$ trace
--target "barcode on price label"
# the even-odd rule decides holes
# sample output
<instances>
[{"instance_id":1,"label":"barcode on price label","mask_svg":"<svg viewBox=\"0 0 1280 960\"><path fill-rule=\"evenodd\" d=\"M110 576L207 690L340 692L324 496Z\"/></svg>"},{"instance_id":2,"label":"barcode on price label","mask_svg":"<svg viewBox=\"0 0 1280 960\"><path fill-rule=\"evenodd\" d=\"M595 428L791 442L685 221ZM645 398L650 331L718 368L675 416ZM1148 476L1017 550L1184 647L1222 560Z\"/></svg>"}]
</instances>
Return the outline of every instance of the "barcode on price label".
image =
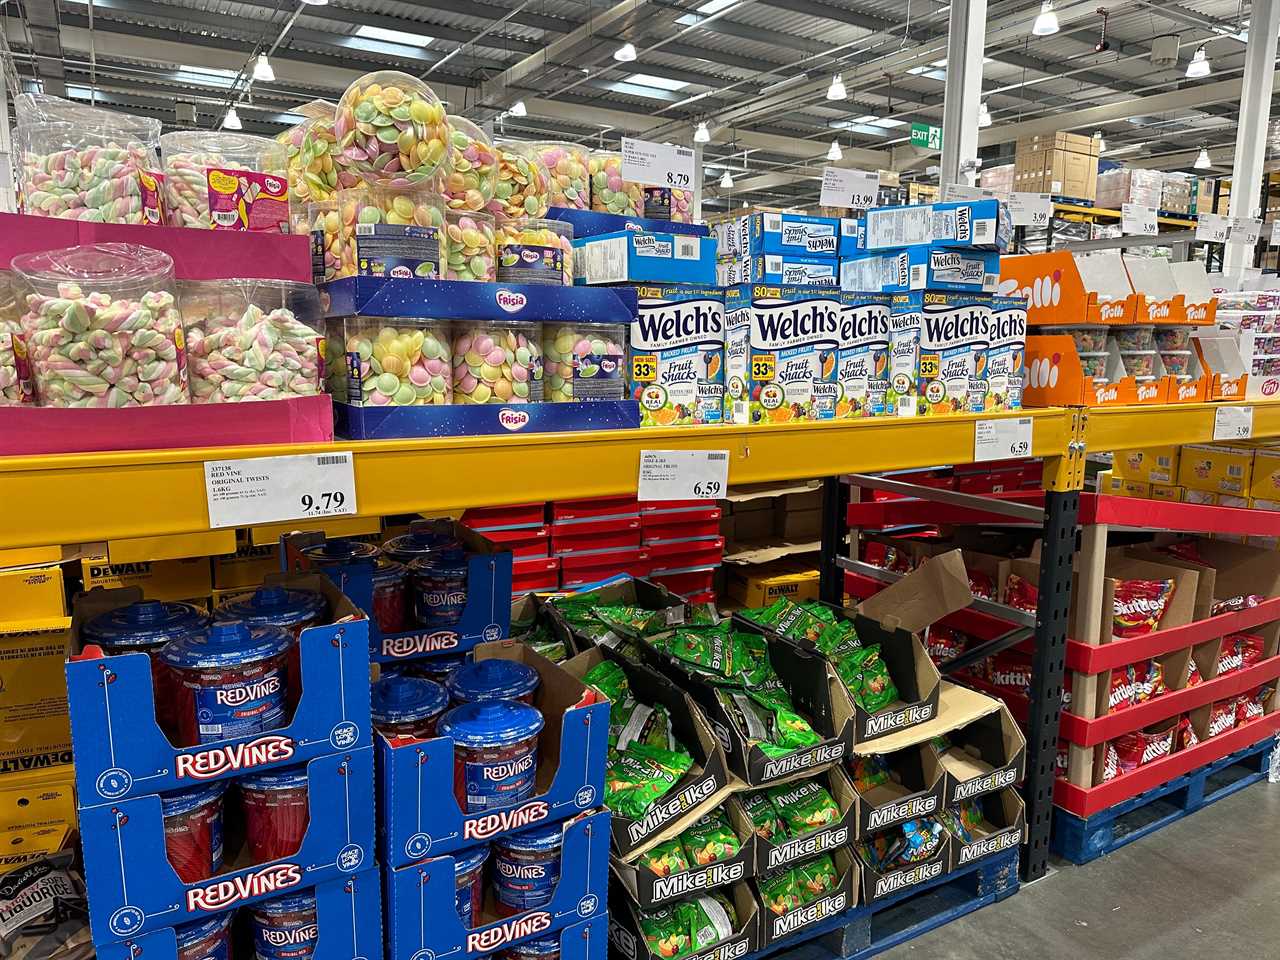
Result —
<instances>
[{"instance_id":1,"label":"barcode on price label","mask_svg":"<svg viewBox=\"0 0 1280 960\"><path fill-rule=\"evenodd\" d=\"M718 499L726 494L728 484L729 451L642 450L640 457L638 488L638 499L642 501L667 500Z\"/></svg>"},{"instance_id":2,"label":"barcode on price label","mask_svg":"<svg viewBox=\"0 0 1280 960\"><path fill-rule=\"evenodd\" d=\"M1002 418L978 421L975 425L974 463L997 460L1027 457L1032 454L1032 418Z\"/></svg>"},{"instance_id":3,"label":"barcode on price label","mask_svg":"<svg viewBox=\"0 0 1280 960\"><path fill-rule=\"evenodd\" d=\"M352 515L357 512L353 456L351 452L342 453L207 461L204 465L206 494L210 529L334 516Z\"/></svg>"}]
</instances>

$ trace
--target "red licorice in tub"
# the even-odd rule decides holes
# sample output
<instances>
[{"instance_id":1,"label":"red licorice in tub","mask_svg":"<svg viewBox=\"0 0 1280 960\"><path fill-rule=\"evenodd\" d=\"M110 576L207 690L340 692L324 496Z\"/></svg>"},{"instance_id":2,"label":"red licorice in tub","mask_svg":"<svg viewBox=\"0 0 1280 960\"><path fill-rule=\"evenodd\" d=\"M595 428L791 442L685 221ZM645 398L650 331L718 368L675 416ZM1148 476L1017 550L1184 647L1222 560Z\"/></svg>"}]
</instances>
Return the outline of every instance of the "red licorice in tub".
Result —
<instances>
[{"instance_id":1,"label":"red licorice in tub","mask_svg":"<svg viewBox=\"0 0 1280 960\"><path fill-rule=\"evenodd\" d=\"M437 735L453 738L455 759L454 785L459 807L465 813L483 812L519 804L533 794L537 773L538 736L544 725L544 718L534 707L512 700L491 700L464 703L446 712L437 722Z\"/></svg>"},{"instance_id":2,"label":"red licorice in tub","mask_svg":"<svg viewBox=\"0 0 1280 960\"><path fill-rule=\"evenodd\" d=\"M231 914L227 912L208 919L187 924L174 928L177 949L176 956L177 960L230 960L230 943L229 926Z\"/></svg>"},{"instance_id":3,"label":"red licorice in tub","mask_svg":"<svg viewBox=\"0 0 1280 960\"><path fill-rule=\"evenodd\" d=\"M226 783L216 782L199 787L163 796L161 803L167 857L182 883L193 883L209 878L220 870L223 862L223 799Z\"/></svg>"},{"instance_id":4,"label":"red licorice in tub","mask_svg":"<svg viewBox=\"0 0 1280 960\"><path fill-rule=\"evenodd\" d=\"M300 848L309 820L307 768L303 766L245 776L238 781L245 822L247 845L254 862L261 863L293 855Z\"/></svg>"},{"instance_id":5,"label":"red licorice in tub","mask_svg":"<svg viewBox=\"0 0 1280 960\"><path fill-rule=\"evenodd\" d=\"M313 955L318 934L316 899L314 891L303 891L276 897L256 904L250 910L250 925L252 930L256 960L305 960Z\"/></svg>"},{"instance_id":6,"label":"red licorice in tub","mask_svg":"<svg viewBox=\"0 0 1280 960\"><path fill-rule=\"evenodd\" d=\"M375 567L372 582L372 611L373 619L384 634L401 632L407 629L407 571L404 565L389 559L381 558Z\"/></svg>"}]
</instances>

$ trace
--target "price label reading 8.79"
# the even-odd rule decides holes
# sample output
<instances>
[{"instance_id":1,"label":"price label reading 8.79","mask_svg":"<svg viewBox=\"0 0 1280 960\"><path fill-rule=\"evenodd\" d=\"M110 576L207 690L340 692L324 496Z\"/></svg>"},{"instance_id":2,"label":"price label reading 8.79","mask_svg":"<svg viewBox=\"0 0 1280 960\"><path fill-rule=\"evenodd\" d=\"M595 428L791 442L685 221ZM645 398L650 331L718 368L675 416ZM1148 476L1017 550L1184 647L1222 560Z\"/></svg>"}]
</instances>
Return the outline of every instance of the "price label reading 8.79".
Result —
<instances>
[{"instance_id":1,"label":"price label reading 8.79","mask_svg":"<svg viewBox=\"0 0 1280 960\"><path fill-rule=\"evenodd\" d=\"M622 178L626 181L654 186L664 186L683 189L691 188L694 176L694 153L692 149L669 144L652 142L624 137L622 141Z\"/></svg>"},{"instance_id":2,"label":"price label reading 8.79","mask_svg":"<svg viewBox=\"0 0 1280 960\"><path fill-rule=\"evenodd\" d=\"M356 514L356 502L353 456L351 452L213 461L204 463L206 495L210 528L218 528Z\"/></svg>"}]
</instances>

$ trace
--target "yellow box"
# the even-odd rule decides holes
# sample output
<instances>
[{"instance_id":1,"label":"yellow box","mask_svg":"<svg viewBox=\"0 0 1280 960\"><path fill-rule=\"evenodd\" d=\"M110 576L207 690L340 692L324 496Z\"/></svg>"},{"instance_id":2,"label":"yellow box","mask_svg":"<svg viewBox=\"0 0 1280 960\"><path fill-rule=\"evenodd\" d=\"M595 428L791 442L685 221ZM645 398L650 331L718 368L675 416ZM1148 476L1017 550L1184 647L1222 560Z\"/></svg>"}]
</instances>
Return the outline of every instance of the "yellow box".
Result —
<instances>
[{"instance_id":1,"label":"yellow box","mask_svg":"<svg viewBox=\"0 0 1280 960\"><path fill-rule=\"evenodd\" d=\"M9 872L69 847L73 827L69 825L55 826L39 827L31 830L0 834L0 839L5 845L0 852L0 875Z\"/></svg>"},{"instance_id":2,"label":"yellow box","mask_svg":"<svg viewBox=\"0 0 1280 960\"><path fill-rule=\"evenodd\" d=\"M1249 496L1256 499L1280 499L1280 449L1255 449L1253 472L1249 490Z\"/></svg>"},{"instance_id":3,"label":"yellow box","mask_svg":"<svg viewBox=\"0 0 1280 960\"><path fill-rule=\"evenodd\" d=\"M0 620L12 623L67 617L64 581L62 567L56 563L52 565L0 570Z\"/></svg>"},{"instance_id":4,"label":"yellow box","mask_svg":"<svg viewBox=\"0 0 1280 960\"><path fill-rule=\"evenodd\" d=\"M256 546L245 542L240 543L233 553L212 557L212 582L215 590L234 588L254 587L260 585L267 574L281 570L279 546L277 540L270 543Z\"/></svg>"},{"instance_id":5,"label":"yellow box","mask_svg":"<svg viewBox=\"0 0 1280 960\"><path fill-rule=\"evenodd\" d=\"M1141 498L1150 498L1150 483L1125 479L1114 475L1113 471L1103 471L1098 474L1098 489L1100 493L1118 496Z\"/></svg>"},{"instance_id":6,"label":"yellow box","mask_svg":"<svg viewBox=\"0 0 1280 960\"><path fill-rule=\"evenodd\" d=\"M1188 489L1242 496L1250 489L1253 467L1254 449L1213 445L1187 445L1182 448L1178 471L1178 485Z\"/></svg>"},{"instance_id":7,"label":"yellow box","mask_svg":"<svg viewBox=\"0 0 1280 960\"><path fill-rule=\"evenodd\" d=\"M1152 483L1151 486L1150 498L1156 500L1170 502L1180 502L1183 497L1183 489L1178 486Z\"/></svg>"},{"instance_id":8,"label":"yellow box","mask_svg":"<svg viewBox=\"0 0 1280 960\"><path fill-rule=\"evenodd\" d=\"M1257 535L1249 535L1246 542L1250 545L1263 549L1274 550L1280 548L1280 537ZM1274 512L1280 511L1280 500L1272 500L1251 498L1250 503L1251 509Z\"/></svg>"},{"instance_id":9,"label":"yellow box","mask_svg":"<svg viewBox=\"0 0 1280 960\"><path fill-rule=\"evenodd\" d=\"M15 833L28 833L58 826L75 828L77 821L73 766L67 765L0 776L0 851L9 846L9 835Z\"/></svg>"},{"instance_id":10,"label":"yellow box","mask_svg":"<svg viewBox=\"0 0 1280 960\"><path fill-rule=\"evenodd\" d=\"M176 535L122 539L108 541L108 556L112 563L127 563L201 557L229 553L236 549L236 532L233 528Z\"/></svg>"},{"instance_id":11,"label":"yellow box","mask_svg":"<svg viewBox=\"0 0 1280 960\"><path fill-rule=\"evenodd\" d=\"M99 552L81 558L84 589L138 586L147 600L182 600L194 597L208 597L212 590L210 562L208 556L167 560L112 563L107 555Z\"/></svg>"},{"instance_id":12,"label":"yellow box","mask_svg":"<svg viewBox=\"0 0 1280 960\"><path fill-rule=\"evenodd\" d=\"M1178 474L1179 453L1180 448L1176 446L1166 446L1115 452L1112 459L1112 471L1116 477L1154 484L1173 484Z\"/></svg>"},{"instance_id":13,"label":"yellow box","mask_svg":"<svg viewBox=\"0 0 1280 960\"><path fill-rule=\"evenodd\" d=\"M748 608L764 607L783 596L796 602L818 598L819 572L814 568L800 568L790 565L782 569L771 564L737 571L730 570L728 576L728 590L730 597Z\"/></svg>"},{"instance_id":14,"label":"yellow box","mask_svg":"<svg viewBox=\"0 0 1280 960\"><path fill-rule=\"evenodd\" d=\"M317 531L323 532L327 538L375 536L381 533L381 517L339 517L318 520L302 521L292 521L261 525L249 528L250 544L255 545L278 544L280 537L286 534L298 531L310 532Z\"/></svg>"},{"instance_id":15,"label":"yellow box","mask_svg":"<svg viewBox=\"0 0 1280 960\"><path fill-rule=\"evenodd\" d=\"M1184 488L1182 502L1205 505L1217 505L1218 501L1218 494L1192 488Z\"/></svg>"},{"instance_id":16,"label":"yellow box","mask_svg":"<svg viewBox=\"0 0 1280 960\"><path fill-rule=\"evenodd\" d=\"M0 775L71 763L70 734L64 666L68 650L70 618L56 618L37 630L0 625Z\"/></svg>"},{"instance_id":17,"label":"yellow box","mask_svg":"<svg viewBox=\"0 0 1280 960\"><path fill-rule=\"evenodd\" d=\"M62 546L44 546L42 547L16 548L0 550L0 567L4 568L25 566L44 565L59 563L64 559L64 552Z\"/></svg>"},{"instance_id":18,"label":"yellow box","mask_svg":"<svg viewBox=\"0 0 1280 960\"><path fill-rule=\"evenodd\" d=\"M257 585L226 588L214 588L210 601L213 608L219 607L227 603L249 598L255 591Z\"/></svg>"}]
</instances>

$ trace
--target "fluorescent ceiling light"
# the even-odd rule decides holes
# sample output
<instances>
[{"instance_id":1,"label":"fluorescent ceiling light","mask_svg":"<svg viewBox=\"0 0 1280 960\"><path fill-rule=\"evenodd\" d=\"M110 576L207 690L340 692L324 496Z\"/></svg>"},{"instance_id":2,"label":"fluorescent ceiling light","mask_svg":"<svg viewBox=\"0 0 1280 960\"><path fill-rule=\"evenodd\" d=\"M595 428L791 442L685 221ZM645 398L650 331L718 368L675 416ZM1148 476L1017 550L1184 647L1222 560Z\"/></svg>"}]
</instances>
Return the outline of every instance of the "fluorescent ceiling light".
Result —
<instances>
[{"instance_id":1,"label":"fluorescent ceiling light","mask_svg":"<svg viewBox=\"0 0 1280 960\"><path fill-rule=\"evenodd\" d=\"M300 0L304 5L323 6L328 5L328 0Z\"/></svg>"},{"instance_id":2,"label":"fluorescent ceiling light","mask_svg":"<svg viewBox=\"0 0 1280 960\"><path fill-rule=\"evenodd\" d=\"M928 66L918 66L908 69L908 74L916 76L921 76L941 82L945 82L947 77L947 71Z\"/></svg>"},{"instance_id":3,"label":"fluorescent ceiling light","mask_svg":"<svg viewBox=\"0 0 1280 960\"><path fill-rule=\"evenodd\" d=\"M377 40L417 47L426 47L435 39L431 36L410 32L373 26L363 25L356 31L356 36L364 38Z\"/></svg>"},{"instance_id":4,"label":"fluorescent ceiling light","mask_svg":"<svg viewBox=\"0 0 1280 960\"><path fill-rule=\"evenodd\" d=\"M939 68L945 68L947 65L947 58L944 58L929 65ZM994 62L992 58L984 56L983 61L984 65Z\"/></svg>"},{"instance_id":5,"label":"fluorescent ceiling light","mask_svg":"<svg viewBox=\"0 0 1280 960\"><path fill-rule=\"evenodd\" d=\"M634 62L637 58L637 52L635 47L631 42L626 42L616 49L613 54L614 61L623 62Z\"/></svg>"},{"instance_id":6,"label":"fluorescent ceiling light","mask_svg":"<svg viewBox=\"0 0 1280 960\"><path fill-rule=\"evenodd\" d=\"M624 78L624 82L649 87L670 91L678 91L688 86L688 82L680 81L652 75L638 73L630 75Z\"/></svg>"},{"instance_id":7,"label":"fluorescent ceiling light","mask_svg":"<svg viewBox=\"0 0 1280 960\"><path fill-rule=\"evenodd\" d=\"M706 143L711 140L707 125L704 120L698 123L693 136L694 143Z\"/></svg>"},{"instance_id":8,"label":"fluorescent ceiling light","mask_svg":"<svg viewBox=\"0 0 1280 960\"><path fill-rule=\"evenodd\" d=\"M850 122L857 124L863 124L875 122L878 118L873 115L864 115L853 120Z\"/></svg>"},{"instance_id":9,"label":"fluorescent ceiling light","mask_svg":"<svg viewBox=\"0 0 1280 960\"><path fill-rule=\"evenodd\" d=\"M838 73L833 76L833 80L826 94L827 101L840 101L846 99L847 92L842 80L842 76Z\"/></svg>"},{"instance_id":10,"label":"fluorescent ceiling light","mask_svg":"<svg viewBox=\"0 0 1280 960\"><path fill-rule=\"evenodd\" d=\"M1048 36L1058 33L1060 28L1057 15L1054 11L1052 0L1043 0L1041 11L1034 22L1032 32L1036 36Z\"/></svg>"},{"instance_id":11,"label":"fluorescent ceiling light","mask_svg":"<svg viewBox=\"0 0 1280 960\"><path fill-rule=\"evenodd\" d=\"M235 106L231 106L227 111L223 120L223 128L230 130L242 130L242 124Z\"/></svg>"},{"instance_id":12,"label":"fluorescent ceiling light","mask_svg":"<svg viewBox=\"0 0 1280 960\"><path fill-rule=\"evenodd\" d=\"M685 25L694 25L701 21L705 16L713 14L739 1L737 0L709 0L696 8L696 13L689 13L677 18L676 22Z\"/></svg>"},{"instance_id":13,"label":"fluorescent ceiling light","mask_svg":"<svg viewBox=\"0 0 1280 960\"><path fill-rule=\"evenodd\" d=\"M1202 147L1193 165L1195 169L1208 169L1212 168L1212 160L1206 148Z\"/></svg>"},{"instance_id":14,"label":"fluorescent ceiling light","mask_svg":"<svg viewBox=\"0 0 1280 960\"><path fill-rule=\"evenodd\" d=\"M826 159L833 161L837 161L841 160L843 156L843 152L839 144L836 140L833 140L826 155Z\"/></svg>"},{"instance_id":15,"label":"fluorescent ceiling light","mask_svg":"<svg viewBox=\"0 0 1280 960\"><path fill-rule=\"evenodd\" d=\"M511 107L509 111L510 115L517 117L523 117L527 115L527 109L523 100L517 100Z\"/></svg>"},{"instance_id":16,"label":"fluorescent ceiling light","mask_svg":"<svg viewBox=\"0 0 1280 960\"><path fill-rule=\"evenodd\" d=\"M1212 71L1210 61L1206 53L1205 46L1201 45L1196 51L1188 65L1185 76L1189 79L1200 79L1210 76Z\"/></svg>"},{"instance_id":17,"label":"fluorescent ceiling light","mask_svg":"<svg viewBox=\"0 0 1280 960\"><path fill-rule=\"evenodd\" d=\"M719 183L720 188L725 189L732 189L734 185L734 182L730 172L726 169Z\"/></svg>"},{"instance_id":18,"label":"fluorescent ceiling light","mask_svg":"<svg viewBox=\"0 0 1280 960\"><path fill-rule=\"evenodd\" d=\"M253 71L253 77L254 81L273 82L275 79L275 75L268 58L265 53L260 53L256 59Z\"/></svg>"},{"instance_id":19,"label":"fluorescent ceiling light","mask_svg":"<svg viewBox=\"0 0 1280 960\"><path fill-rule=\"evenodd\" d=\"M906 125L907 121L895 118L889 118L885 117L871 121L872 126L887 128L894 128Z\"/></svg>"}]
</instances>

